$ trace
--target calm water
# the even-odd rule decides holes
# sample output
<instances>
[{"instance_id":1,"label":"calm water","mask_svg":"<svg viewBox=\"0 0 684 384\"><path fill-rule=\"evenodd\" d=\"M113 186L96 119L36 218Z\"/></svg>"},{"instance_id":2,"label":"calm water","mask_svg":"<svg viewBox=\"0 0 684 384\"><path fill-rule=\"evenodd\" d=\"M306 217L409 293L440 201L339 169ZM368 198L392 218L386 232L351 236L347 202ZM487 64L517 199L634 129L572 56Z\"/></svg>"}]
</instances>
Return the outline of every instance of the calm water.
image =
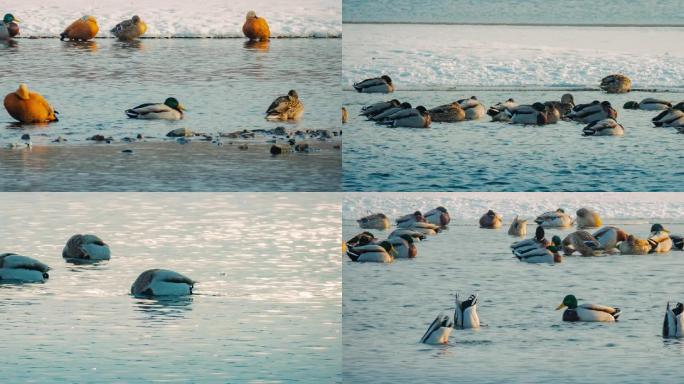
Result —
<instances>
[{"instance_id":1,"label":"calm water","mask_svg":"<svg viewBox=\"0 0 684 384\"><path fill-rule=\"evenodd\" d=\"M340 315L339 205L337 196L318 194L169 194L4 194L0 200L3 219L0 253L10 251L38 258L53 268L46 284L1 286L0 318L7 336L2 339L6 357L0 363L4 382L85 382L298 382L307 383L340 382L341 365ZM140 300L129 296L130 285L141 271L160 267L176 270L198 281L194 296L174 301ZM76 266L61 260L62 246L73 233L94 232L111 245L112 260L100 264Z\"/></svg>"},{"instance_id":2,"label":"calm water","mask_svg":"<svg viewBox=\"0 0 684 384\"><path fill-rule=\"evenodd\" d=\"M386 265L343 262L343 356L344 383L366 383L371 376L374 382L391 383L397 382L430 383L440 382L495 383L508 381L581 383L590 382L681 382L680 367L684 351L684 344L676 340L663 340L660 335L665 305L668 300L684 300L684 292L678 287L684 259L679 251L656 256L614 256L599 258L568 257L558 265L533 265L519 262L511 256L509 246L515 239L506 235L506 230L485 230L477 228L476 221L453 221L447 231L418 245L418 256L414 261L402 260ZM454 330L448 346L427 346L417 342L440 310L453 316L453 295L456 291L466 294L477 292L480 297L478 312L484 326L478 330ZM562 323L562 312L553 310L567 293L574 293L580 300L617 306L624 310L620 321L614 324ZM651 227L648 219L627 220L604 218L604 224L613 224L645 237ZM349 238L360 231L355 222L347 219L343 224L343 238ZM661 221L674 233L684 233L684 222ZM564 236L572 230L547 232ZM528 217L540 212L528 212Z\"/></svg>"},{"instance_id":3,"label":"calm water","mask_svg":"<svg viewBox=\"0 0 684 384\"><path fill-rule=\"evenodd\" d=\"M565 90L517 90L511 91L469 90L464 91L398 91L389 96L343 92L343 104L347 105L352 118L347 126L343 151L343 188L348 191L421 191L430 190L497 191L658 191L675 189L683 175L678 166L683 158L680 148L682 136L672 128L654 128L650 121L658 112L626 110L621 109L625 101L654 97L677 101L684 99L683 93L635 92L622 95L609 95L595 91L573 92L576 103L590 102L595 99L609 100L618 111L618 121L626 128L624 137L582 137L583 123L566 122L540 127L490 122L488 117L475 121L455 123L433 123L430 129L395 129L380 127L357 116L362 106L393 98L428 107L433 107L476 94L486 107L513 97L520 103L560 99Z\"/></svg>"}]
</instances>

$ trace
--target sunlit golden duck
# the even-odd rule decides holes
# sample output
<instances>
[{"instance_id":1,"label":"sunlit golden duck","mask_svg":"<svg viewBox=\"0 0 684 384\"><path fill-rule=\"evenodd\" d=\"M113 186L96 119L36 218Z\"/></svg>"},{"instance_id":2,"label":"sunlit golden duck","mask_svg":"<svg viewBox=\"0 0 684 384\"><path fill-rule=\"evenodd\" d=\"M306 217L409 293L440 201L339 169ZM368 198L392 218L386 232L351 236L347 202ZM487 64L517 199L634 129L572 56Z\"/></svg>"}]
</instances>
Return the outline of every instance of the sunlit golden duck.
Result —
<instances>
[{"instance_id":1,"label":"sunlit golden duck","mask_svg":"<svg viewBox=\"0 0 684 384\"><path fill-rule=\"evenodd\" d=\"M577 228L581 229L588 228L596 228L602 226L602 221L598 213L588 208L581 208L576 211L577 218L576 221Z\"/></svg>"},{"instance_id":2,"label":"sunlit golden duck","mask_svg":"<svg viewBox=\"0 0 684 384\"><path fill-rule=\"evenodd\" d=\"M653 224L651 228L651 232L649 237L647 240L651 246L651 249L649 253L662 253L669 252L672 248L673 243L668 230L667 230L660 224Z\"/></svg>"},{"instance_id":3,"label":"sunlit golden duck","mask_svg":"<svg viewBox=\"0 0 684 384\"><path fill-rule=\"evenodd\" d=\"M134 15L131 19L123 21L109 31L116 36L120 40L125 41L129 41L137 38L143 35L147 30L147 25L142 21L138 15Z\"/></svg>"},{"instance_id":4,"label":"sunlit golden duck","mask_svg":"<svg viewBox=\"0 0 684 384\"><path fill-rule=\"evenodd\" d=\"M578 305L578 301L574 295L567 295L556 309L559 310L563 308L567 308L564 312L562 317L563 321L574 322L580 321L585 322L614 322L617 320L621 313L620 309L602 305L594 304L586 304Z\"/></svg>"},{"instance_id":5,"label":"sunlit golden duck","mask_svg":"<svg viewBox=\"0 0 684 384\"><path fill-rule=\"evenodd\" d=\"M297 92L294 90L290 90L287 95L276 98L269 107L266 112L266 120L277 120L281 121L290 120L299 120L304 112L304 105L299 99Z\"/></svg>"},{"instance_id":6,"label":"sunlit golden duck","mask_svg":"<svg viewBox=\"0 0 684 384\"><path fill-rule=\"evenodd\" d=\"M454 325L449 316L440 313L430 325L425 333L420 340L421 343L433 345L438 345L447 344Z\"/></svg>"},{"instance_id":7,"label":"sunlit golden duck","mask_svg":"<svg viewBox=\"0 0 684 384\"><path fill-rule=\"evenodd\" d=\"M641 102L631 101L626 102L623 106L624 109L628 109L653 110L665 110L673 106L669 101L653 98L644 98Z\"/></svg>"},{"instance_id":8,"label":"sunlit golden duck","mask_svg":"<svg viewBox=\"0 0 684 384\"><path fill-rule=\"evenodd\" d=\"M0 283L25 283L44 282L49 276L47 272L50 268L45 264L37 260L30 257L18 255L13 253L4 253L0 255Z\"/></svg>"},{"instance_id":9,"label":"sunlit golden duck","mask_svg":"<svg viewBox=\"0 0 684 384\"><path fill-rule=\"evenodd\" d=\"M575 121L587 124L610 118L615 119L617 118L617 112L608 101L599 102L597 99L591 103L577 105L565 116L568 118Z\"/></svg>"},{"instance_id":10,"label":"sunlit golden duck","mask_svg":"<svg viewBox=\"0 0 684 384\"><path fill-rule=\"evenodd\" d=\"M246 19L242 29L245 36L251 40L257 40L264 41L269 40L270 36L270 30L267 21L262 17L258 17L254 11L249 11L246 16Z\"/></svg>"},{"instance_id":11,"label":"sunlit golden duck","mask_svg":"<svg viewBox=\"0 0 684 384\"><path fill-rule=\"evenodd\" d=\"M60 40L68 39L74 41L87 41L93 39L97 35L99 28L96 19L92 16L86 15L71 23L60 35Z\"/></svg>"},{"instance_id":12,"label":"sunlit golden duck","mask_svg":"<svg viewBox=\"0 0 684 384\"><path fill-rule=\"evenodd\" d=\"M524 237L527 233L527 220L521 219L516 215L511 224L508 230L508 235L520 237Z\"/></svg>"},{"instance_id":13,"label":"sunlit golden duck","mask_svg":"<svg viewBox=\"0 0 684 384\"><path fill-rule=\"evenodd\" d=\"M412 109L412 105L407 102L403 102L397 106L391 107L373 116L369 116L369 120L377 121L380 124L387 124L392 122L393 120L392 118L395 114Z\"/></svg>"},{"instance_id":14,"label":"sunlit golden duck","mask_svg":"<svg viewBox=\"0 0 684 384\"><path fill-rule=\"evenodd\" d=\"M52 107L39 93L34 92L30 92L26 84L20 84L17 91L7 94L4 100L4 105L6 110L13 118L22 123L42 123L58 121L57 113Z\"/></svg>"},{"instance_id":15,"label":"sunlit golden duck","mask_svg":"<svg viewBox=\"0 0 684 384\"><path fill-rule=\"evenodd\" d=\"M140 274L131 287L131 294L137 297L179 296L191 295L196 282L189 278L177 272L163 269L151 269Z\"/></svg>"},{"instance_id":16,"label":"sunlit golden duck","mask_svg":"<svg viewBox=\"0 0 684 384\"><path fill-rule=\"evenodd\" d=\"M429 223L443 227L447 226L450 221L450 216L446 208L439 206L436 208L428 211L423 215L426 221Z\"/></svg>"},{"instance_id":17,"label":"sunlit golden duck","mask_svg":"<svg viewBox=\"0 0 684 384\"><path fill-rule=\"evenodd\" d=\"M341 107L341 116L342 124L346 124L347 123L349 119L349 115L347 110L345 107Z\"/></svg>"},{"instance_id":18,"label":"sunlit golden duck","mask_svg":"<svg viewBox=\"0 0 684 384\"><path fill-rule=\"evenodd\" d=\"M347 255L353 262L368 262L391 263L394 259L396 252L389 241L385 240L377 244L368 244L347 249Z\"/></svg>"},{"instance_id":19,"label":"sunlit golden duck","mask_svg":"<svg viewBox=\"0 0 684 384\"><path fill-rule=\"evenodd\" d=\"M401 103L396 99L383 102L379 102L368 106L363 107L359 115L362 116L372 117L381 113L390 108L399 107Z\"/></svg>"},{"instance_id":20,"label":"sunlit golden duck","mask_svg":"<svg viewBox=\"0 0 684 384\"><path fill-rule=\"evenodd\" d=\"M483 215L482 215L479 221L480 228L491 229L499 229L502 225L502 215L498 214L492 210L490 210Z\"/></svg>"},{"instance_id":21,"label":"sunlit golden duck","mask_svg":"<svg viewBox=\"0 0 684 384\"><path fill-rule=\"evenodd\" d=\"M626 76L621 74L614 74L603 78L601 81L600 88L608 93L625 93L630 91L632 83L630 79Z\"/></svg>"},{"instance_id":22,"label":"sunlit golden duck","mask_svg":"<svg viewBox=\"0 0 684 384\"><path fill-rule=\"evenodd\" d=\"M455 300L454 323L452 327L462 329L471 329L480 327L480 321L477 312L477 308L478 298L477 294L470 295L466 300L462 301L459 300L459 295L455 294Z\"/></svg>"},{"instance_id":23,"label":"sunlit golden duck","mask_svg":"<svg viewBox=\"0 0 684 384\"><path fill-rule=\"evenodd\" d=\"M680 102L674 106L660 113L652 119L653 124L657 127L667 127L671 126L675 127L679 126L684 125L684 102Z\"/></svg>"},{"instance_id":24,"label":"sunlit golden duck","mask_svg":"<svg viewBox=\"0 0 684 384\"><path fill-rule=\"evenodd\" d=\"M635 236L630 234L625 241L618 243L618 249L621 254L630 255L644 255L648 254L651 250L651 245L648 240L640 239Z\"/></svg>"},{"instance_id":25,"label":"sunlit golden duck","mask_svg":"<svg viewBox=\"0 0 684 384\"><path fill-rule=\"evenodd\" d=\"M610 251L617 248L618 243L628 240L628 234L624 231L616 227L610 226L601 228L592 234L595 239L599 242L599 249L606 251Z\"/></svg>"},{"instance_id":26,"label":"sunlit golden duck","mask_svg":"<svg viewBox=\"0 0 684 384\"><path fill-rule=\"evenodd\" d=\"M101 239L95 235L89 234L78 234L71 237L67 242L63 250L62 255L65 259L94 261L109 260L111 255L109 246Z\"/></svg>"},{"instance_id":27,"label":"sunlit golden duck","mask_svg":"<svg viewBox=\"0 0 684 384\"><path fill-rule=\"evenodd\" d=\"M443 105L433 108L428 111L433 122L457 122L465 120L465 113L458 102L454 102L452 103Z\"/></svg>"},{"instance_id":28,"label":"sunlit golden duck","mask_svg":"<svg viewBox=\"0 0 684 384\"><path fill-rule=\"evenodd\" d=\"M532 238L519 241L515 242L510 246L513 254L517 256L523 254L532 250L541 248L545 248L552 244L550 241L545 238L545 232L544 227L538 226L535 231L535 236ZM560 244L560 238L559 240L559 246Z\"/></svg>"},{"instance_id":29,"label":"sunlit golden duck","mask_svg":"<svg viewBox=\"0 0 684 384\"><path fill-rule=\"evenodd\" d=\"M566 214L564 210L560 208L555 211L550 212L546 212L539 216L535 219L535 223L543 227L548 228L564 228L572 226L573 222L572 218L567 214Z\"/></svg>"},{"instance_id":30,"label":"sunlit golden duck","mask_svg":"<svg viewBox=\"0 0 684 384\"><path fill-rule=\"evenodd\" d=\"M468 120L476 120L481 118L485 115L486 111L484 105L478 100L476 96L472 96L468 99L462 99L457 101L465 113L465 118Z\"/></svg>"},{"instance_id":31,"label":"sunlit golden duck","mask_svg":"<svg viewBox=\"0 0 684 384\"><path fill-rule=\"evenodd\" d=\"M125 113L129 118L142 119L152 119L175 120L179 120L183 118L185 109L183 105L179 103L177 99L169 96L164 103L146 103L125 111Z\"/></svg>"},{"instance_id":32,"label":"sunlit golden duck","mask_svg":"<svg viewBox=\"0 0 684 384\"><path fill-rule=\"evenodd\" d=\"M397 227L402 228L407 228L411 227L414 223L419 222L426 222L426 219L420 211L415 211L414 213L403 215L396 219L396 223Z\"/></svg>"},{"instance_id":33,"label":"sunlit golden duck","mask_svg":"<svg viewBox=\"0 0 684 384\"><path fill-rule=\"evenodd\" d=\"M684 334L684 326L683 322L684 318L684 305L680 302L676 303L671 309L670 304L668 301L665 313L663 324L662 336L666 338L681 338Z\"/></svg>"},{"instance_id":34,"label":"sunlit golden duck","mask_svg":"<svg viewBox=\"0 0 684 384\"><path fill-rule=\"evenodd\" d=\"M548 120L547 121L546 106L543 104L538 102L531 105L520 105L511 112L511 123L515 124L534 125L543 125L547 124Z\"/></svg>"},{"instance_id":35,"label":"sunlit golden duck","mask_svg":"<svg viewBox=\"0 0 684 384\"><path fill-rule=\"evenodd\" d=\"M536 264L539 263L544 263L553 264L562 262L562 258L559 252L561 245L561 238L553 235L551 243L543 247L538 246L542 244L537 242L537 247L531 247L514 252L515 257L524 262Z\"/></svg>"},{"instance_id":36,"label":"sunlit golden duck","mask_svg":"<svg viewBox=\"0 0 684 384\"><path fill-rule=\"evenodd\" d=\"M415 258L417 255L417 249L414 238L407 234L404 234L397 237L391 237L387 239L392 245L396 253L396 258Z\"/></svg>"},{"instance_id":37,"label":"sunlit golden duck","mask_svg":"<svg viewBox=\"0 0 684 384\"><path fill-rule=\"evenodd\" d=\"M608 118L593 122L583 128L583 136L620 136L624 135L624 127L620 124L613 118Z\"/></svg>"},{"instance_id":38,"label":"sunlit golden duck","mask_svg":"<svg viewBox=\"0 0 684 384\"><path fill-rule=\"evenodd\" d=\"M394 91L394 87L392 83L392 79L387 75L384 75L380 77L367 79L357 83L353 85L354 89L361 93L390 93Z\"/></svg>"},{"instance_id":39,"label":"sunlit golden duck","mask_svg":"<svg viewBox=\"0 0 684 384\"><path fill-rule=\"evenodd\" d=\"M6 40L16 36L19 34L19 28L18 23L21 21L17 19L11 14L5 14L0 24L0 40Z\"/></svg>"},{"instance_id":40,"label":"sunlit golden duck","mask_svg":"<svg viewBox=\"0 0 684 384\"><path fill-rule=\"evenodd\" d=\"M381 213L375 213L377 214L372 214L361 218L357 220L357 222L361 228L369 229L373 229L384 230L389 228L391 224L389 218L385 214Z\"/></svg>"},{"instance_id":41,"label":"sunlit golden duck","mask_svg":"<svg viewBox=\"0 0 684 384\"><path fill-rule=\"evenodd\" d=\"M505 122L509 122L513 113L518 106L518 103L515 102L513 98L510 98L504 102L500 102L495 105L491 107L487 110L487 114L492 117L492 121Z\"/></svg>"},{"instance_id":42,"label":"sunlit golden duck","mask_svg":"<svg viewBox=\"0 0 684 384\"><path fill-rule=\"evenodd\" d=\"M599 242L588 232L583 230L579 230L568 235L563 239L562 244L564 254L569 256L576 252L580 253L583 256L595 256L599 254L598 250L600 246Z\"/></svg>"}]
</instances>

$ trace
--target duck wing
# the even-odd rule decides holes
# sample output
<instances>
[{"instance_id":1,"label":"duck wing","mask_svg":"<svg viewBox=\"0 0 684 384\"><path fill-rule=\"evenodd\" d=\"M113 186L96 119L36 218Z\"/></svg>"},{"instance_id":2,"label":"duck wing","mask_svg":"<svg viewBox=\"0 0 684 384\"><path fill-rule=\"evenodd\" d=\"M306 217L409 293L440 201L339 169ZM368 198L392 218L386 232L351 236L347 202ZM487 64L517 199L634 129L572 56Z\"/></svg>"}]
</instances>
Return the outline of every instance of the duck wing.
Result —
<instances>
[{"instance_id":1,"label":"duck wing","mask_svg":"<svg viewBox=\"0 0 684 384\"><path fill-rule=\"evenodd\" d=\"M281 96L277 98L276 98L268 108L266 112L268 114L275 112L278 113L282 113L288 110L290 101L290 97L288 96Z\"/></svg>"}]
</instances>

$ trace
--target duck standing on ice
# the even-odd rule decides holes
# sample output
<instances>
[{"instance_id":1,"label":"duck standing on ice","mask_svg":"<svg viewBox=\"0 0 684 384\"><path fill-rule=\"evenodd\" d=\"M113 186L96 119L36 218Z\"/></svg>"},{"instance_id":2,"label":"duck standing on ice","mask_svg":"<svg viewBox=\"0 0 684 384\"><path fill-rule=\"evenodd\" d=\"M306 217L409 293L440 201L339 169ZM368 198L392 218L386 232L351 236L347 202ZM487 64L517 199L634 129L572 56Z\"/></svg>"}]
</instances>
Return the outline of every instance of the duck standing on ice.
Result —
<instances>
[{"instance_id":1,"label":"duck standing on ice","mask_svg":"<svg viewBox=\"0 0 684 384\"><path fill-rule=\"evenodd\" d=\"M71 41L87 41L93 39L99 31L99 27L96 18L92 16L86 15L71 23L60 35L60 40L63 40L67 39Z\"/></svg>"},{"instance_id":2,"label":"duck standing on ice","mask_svg":"<svg viewBox=\"0 0 684 384\"><path fill-rule=\"evenodd\" d=\"M245 24L244 22L243 27L243 31L244 35L252 41L268 41L270 38L270 30L267 21L262 17L258 17L254 11L249 11L246 16Z\"/></svg>"},{"instance_id":3,"label":"duck standing on ice","mask_svg":"<svg viewBox=\"0 0 684 384\"><path fill-rule=\"evenodd\" d=\"M6 40L16 36L19 34L19 28L18 23L21 21L17 19L11 14L5 14L0 24L0 40Z\"/></svg>"},{"instance_id":4,"label":"duck standing on ice","mask_svg":"<svg viewBox=\"0 0 684 384\"><path fill-rule=\"evenodd\" d=\"M142 21L138 15L134 15L130 20L126 20L118 24L113 28L109 31L113 34L121 41L129 41L137 38L144 34L147 30L147 25Z\"/></svg>"}]
</instances>

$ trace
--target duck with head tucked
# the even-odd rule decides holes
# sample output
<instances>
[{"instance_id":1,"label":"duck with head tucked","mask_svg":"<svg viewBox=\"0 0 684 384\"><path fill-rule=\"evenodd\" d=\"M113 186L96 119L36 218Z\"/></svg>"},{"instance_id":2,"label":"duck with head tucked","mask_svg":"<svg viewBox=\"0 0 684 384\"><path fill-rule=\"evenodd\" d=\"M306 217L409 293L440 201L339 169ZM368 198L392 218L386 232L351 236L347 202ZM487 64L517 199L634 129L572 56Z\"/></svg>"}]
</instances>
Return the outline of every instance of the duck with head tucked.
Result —
<instances>
[{"instance_id":1,"label":"duck with head tucked","mask_svg":"<svg viewBox=\"0 0 684 384\"><path fill-rule=\"evenodd\" d=\"M101 239L98 236L90 234L77 234L70 238L64 248L62 254L63 258L75 261L96 261L109 260L111 255L109 246Z\"/></svg>"},{"instance_id":2,"label":"duck with head tucked","mask_svg":"<svg viewBox=\"0 0 684 384\"><path fill-rule=\"evenodd\" d=\"M509 122L513 113L518 106L518 105L513 98L510 98L504 102L500 102L491 107L487 111L487 115L492 116L492 121L505 122Z\"/></svg>"},{"instance_id":3,"label":"duck with head tucked","mask_svg":"<svg viewBox=\"0 0 684 384\"><path fill-rule=\"evenodd\" d=\"M383 75L375 78L370 78L357 83L353 84L355 90L360 93L390 93L394 91L394 87L391 78L387 75Z\"/></svg>"},{"instance_id":4,"label":"duck with head tucked","mask_svg":"<svg viewBox=\"0 0 684 384\"><path fill-rule=\"evenodd\" d=\"M71 41L87 41L93 39L99 31L99 27L94 16L86 15L71 23L60 35L60 40L64 40L67 39Z\"/></svg>"},{"instance_id":5,"label":"duck with head tucked","mask_svg":"<svg viewBox=\"0 0 684 384\"><path fill-rule=\"evenodd\" d=\"M619 228L611 226L607 226L600 229L593 233L592 236L598 241L599 245L599 249L606 251L611 251L617 248L618 243L628 240L628 235L626 232Z\"/></svg>"},{"instance_id":6,"label":"duck with head tucked","mask_svg":"<svg viewBox=\"0 0 684 384\"><path fill-rule=\"evenodd\" d=\"M669 252L672 248L673 243L668 230L667 230L660 224L653 224L651 228L651 232L649 237L647 240L651 246L649 253L662 253Z\"/></svg>"},{"instance_id":7,"label":"duck with head tucked","mask_svg":"<svg viewBox=\"0 0 684 384\"><path fill-rule=\"evenodd\" d=\"M508 231L508 235L520 237L524 237L527 233L527 220L521 219L516 215L511 224Z\"/></svg>"},{"instance_id":8,"label":"duck with head tucked","mask_svg":"<svg viewBox=\"0 0 684 384\"><path fill-rule=\"evenodd\" d=\"M652 120L654 126L659 127L676 127L684 125L684 102L680 102L671 108L663 111L656 116Z\"/></svg>"},{"instance_id":9,"label":"duck with head tucked","mask_svg":"<svg viewBox=\"0 0 684 384\"><path fill-rule=\"evenodd\" d=\"M169 96L163 103L146 103L130 109L126 110L125 113L129 118L140 119L151 119L174 120L181 120L184 116L185 107L179 103L177 99Z\"/></svg>"},{"instance_id":10,"label":"duck with head tucked","mask_svg":"<svg viewBox=\"0 0 684 384\"><path fill-rule=\"evenodd\" d=\"M348 248L346 254L354 262L368 262L391 263L397 255L396 251L390 242L386 240L379 243L372 243Z\"/></svg>"},{"instance_id":11,"label":"duck with head tucked","mask_svg":"<svg viewBox=\"0 0 684 384\"><path fill-rule=\"evenodd\" d=\"M440 227L444 227L448 225L450 221L450 216L446 208L442 206L438 206L437 208L427 211L424 215L425 220L429 223L440 226Z\"/></svg>"},{"instance_id":12,"label":"duck with head tucked","mask_svg":"<svg viewBox=\"0 0 684 384\"><path fill-rule=\"evenodd\" d=\"M38 93L29 91L27 84L20 84L17 91L7 94L4 100L4 104L5 108L10 115L19 122L28 124L35 123L44 123L58 121L56 114L59 113Z\"/></svg>"},{"instance_id":13,"label":"duck with head tucked","mask_svg":"<svg viewBox=\"0 0 684 384\"><path fill-rule=\"evenodd\" d=\"M287 95L277 97L268 108L266 112L266 120L272 121L276 121L299 120L304 112L304 104L299 100L298 93L294 90L290 90Z\"/></svg>"},{"instance_id":14,"label":"duck with head tucked","mask_svg":"<svg viewBox=\"0 0 684 384\"><path fill-rule=\"evenodd\" d=\"M403 234L401 235L387 238L396 252L396 258L415 258L417 255L417 249L414 238L407 234Z\"/></svg>"},{"instance_id":15,"label":"duck with head tucked","mask_svg":"<svg viewBox=\"0 0 684 384\"><path fill-rule=\"evenodd\" d=\"M432 122L430 114L424 106L418 106L415 108L409 109L398 112L388 118L389 122L385 124L392 127L417 128L429 128Z\"/></svg>"},{"instance_id":16,"label":"duck with head tucked","mask_svg":"<svg viewBox=\"0 0 684 384\"><path fill-rule=\"evenodd\" d=\"M564 116L570 119L582 123L589 124L598 121L610 118L615 119L617 118L617 112L608 101L598 102L600 101L596 100L587 104L581 104L577 105L569 112Z\"/></svg>"},{"instance_id":17,"label":"duck with head tucked","mask_svg":"<svg viewBox=\"0 0 684 384\"><path fill-rule=\"evenodd\" d=\"M433 108L428 111L431 119L434 122L457 122L462 121L466 119L465 112L457 101L452 103L443 105Z\"/></svg>"},{"instance_id":18,"label":"duck with head tucked","mask_svg":"<svg viewBox=\"0 0 684 384\"><path fill-rule=\"evenodd\" d=\"M599 242L588 231L580 230L567 235L562 241L563 251L566 256L572 255L574 252L578 252L583 256L595 256L599 254L598 250L600 246Z\"/></svg>"},{"instance_id":19,"label":"duck with head tucked","mask_svg":"<svg viewBox=\"0 0 684 384\"><path fill-rule=\"evenodd\" d=\"M632 83L630 79L626 76L621 74L615 74L604 77L601 81L600 88L608 93L626 93L630 91Z\"/></svg>"},{"instance_id":20,"label":"duck with head tucked","mask_svg":"<svg viewBox=\"0 0 684 384\"><path fill-rule=\"evenodd\" d=\"M0 255L0 283L28 283L43 282L49 278L48 271L50 268L45 264L33 258L12 253L4 253Z\"/></svg>"},{"instance_id":21,"label":"duck with head tucked","mask_svg":"<svg viewBox=\"0 0 684 384\"><path fill-rule=\"evenodd\" d=\"M254 11L249 11L246 16L246 19L242 29L245 36L252 41L265 41L269 40L270 36L270 31L269 26L266 20L262 17L258 17Z\"/></svg>"},{"instance_id":22,"label":"duck with head tucked","mask_svg":"<svg viewBox=\"0 0 684 384\"><path fill-rule=\"evenodd\" d=\"M412 227L414 223L419 222L426 222L426 219L420 211L415 211L414 213L403 215L396 219L396 223L397 227L402 228L407 228Z\"/></svg>"},{"instance_id":23,"label":"duck with head tucked","mask_svg":"<svg viewBox=\"0 0 684 384\"><path fill-rule=\"evenodd\" d=\"M362 107L361 111L359 115L364 116L370 118L379 114L391 108L395 108L400 106L400 101L396 99L393 99L388 101L380 102L370 105Z\"/></svg>"},{"instance_id":24,"label":"duck with head tucked","mask_svg":"<svg viewBox=\"0 0 684 384\"><path fill-rule=\"evenodd\" d=\"M0 40L6 40L14 37L18 35L20 30L18 24L20 20L16 18L10 13L4 15L3 19L0 22Z\"/></svg>"},{"instance_id":25,"label":"duck with head tucked","mask_svg":"<svg viewBox=\"0 0 684 384\"><path fill-rule=\"evenodd\" d=\"M367 118L370 120L375 121L379 124L391 124L393 121L393 116L397 115L398 116L400 112L411 110L414 107L408 102L403 102L396 106L393 106L383 111Z\"/></svg>"},{"instance_id":26,"label":"duck with head tucked","mask_svg":"<svg viewBox=\"0 0 684 384\"><path fill-rule=\"evenodd\" d=\"M385 214L381 213L377 213L375 214L371 214L362 218L357 220L357 222L361 228L368 229L373 229L384 230L390 228L390 220Z\"/></svg>"},{"instance_id":27,"label":"duck with head tucked","mask_svg":"<svg viewBox=\"0 0 684 384\"><path fill-rule=\"evenodd\" d=\"M143 297L147 298L151 297L168 296L180 296L191 295L196 282L189 278L177 272L164 269L151 269L140 274L131 287L131 294L137 297Z\"/></svg>"},{"instance_id":28,"label":"duck with head tucked","mask_svg":"<svg viewBox=\"0 0 684 384\"><path fill-rule=\"evenodd\" d=\"M651 245L648 240L640 239L635 236L631 234L627 236L627 239L618 243L618 249L621 254L628 255L645 255L649 253L652 249Z\"/></svg>"},{"instance_id":29,"label":"duck with head tucked","mask_svg":"<svg viewBox=\"0 0 684 384\"><path fill-rule=\"evenodd\" d=\"M607 118L601 120L595 121L583 128L583 136L624 136L624 127L620 124L613 118Z\"/></svg>"},{"instance_id":30,"label":"duck with head tucked","mask_svg":"<svg viewBox=\"0 0 684 384\"><path fill-rule=\"evenodd\" d=\"M556 211L546 212L539 216L535 219L535 223L543 227L548 228L566 228L572 226L573 222L572 218L562 209L558 208Z\"/></svg>"},{"instance_id":31,"label":"duck with head tucked","mask_svg":"<svg viewBox=\"0 0 684 384\"><path fill-rule=\"evenodd\" d=\"M614 322L617 320L621 313L620 309L603 305L593 304L584 304L578 305L578 299L573 295L566 295L561 304L557 306L556 311L566 307L566 309L563 314L562 320L568 322L575 322L579 321L586 322Z\"/></svg>"},{"instance_id":32,"label":"duck with head tucked","mask_svg":"<svg viewBox=\"0 0 684 384\"><path fill-rule=\"evenodd\" d=\"M486 114L486 110L483 104L478 100L476 96L472 96L467 99L462 99L457 101L465 113L466 120L476 120L481 118Z\"/></svg>"},{"instance_id":33,"label":"duck with head tucked","mask_svg":"<svg viewBox=\"0 0 684 384\"><path fill-rule=\"evenodd\" d=\"M531 105L520 105L511 112L510 122L514 124L533 125L544 125L548 123L547 112L547 107L543 104L538 102Z\"/></svg>"},{"instance_id":34,"label":"duck with head tucked","mask_svg":"<svg viewBox=\"0 0 684 384\"><path fill-rule=\"evenodd\" d=\"M138 15L134 15L131 19L123 21L110 30L111 33L115 35L116 38L122 41L129 41L137 38L143 35L147 30L147 25L142 21Z\"/></svg>"},{"instance_id":35,"label":"duck with head tucked","mask_svg":"<svg viewBox=\"0 0 684 384\"><path fill-rule=\"evenodd\" d=\"M502 225L502 216L492 210L488 210L484 215L482 215L479 221L480 228L491 229L499 229Z\"/></svg>"},{"instance_id":36,"label":"duck with head tucked","mask_svg":"<svg viewBox=\"0 0 684 384\"><path fill-rule=\"evenodd\" d=\"M598 213L588 208L581 208L576 211L577 218L576 221L577 228L581 229L588 228L596 228L601 226L602 222L600 217Z\"/></svg>"},{"instance_id":37,"label":"duck with head tucked","mask_svg":"<svg viewBox=\"0 0 684 384\"><path fill-rule=\"evenodd\" d=\"M624 109L631 109L638 110L636 109L645 110L665 110L673 106L669 101L655 98L644 98L641 102L631 101L626 102L623 106Z\"/></svg>"}]
</instances>

